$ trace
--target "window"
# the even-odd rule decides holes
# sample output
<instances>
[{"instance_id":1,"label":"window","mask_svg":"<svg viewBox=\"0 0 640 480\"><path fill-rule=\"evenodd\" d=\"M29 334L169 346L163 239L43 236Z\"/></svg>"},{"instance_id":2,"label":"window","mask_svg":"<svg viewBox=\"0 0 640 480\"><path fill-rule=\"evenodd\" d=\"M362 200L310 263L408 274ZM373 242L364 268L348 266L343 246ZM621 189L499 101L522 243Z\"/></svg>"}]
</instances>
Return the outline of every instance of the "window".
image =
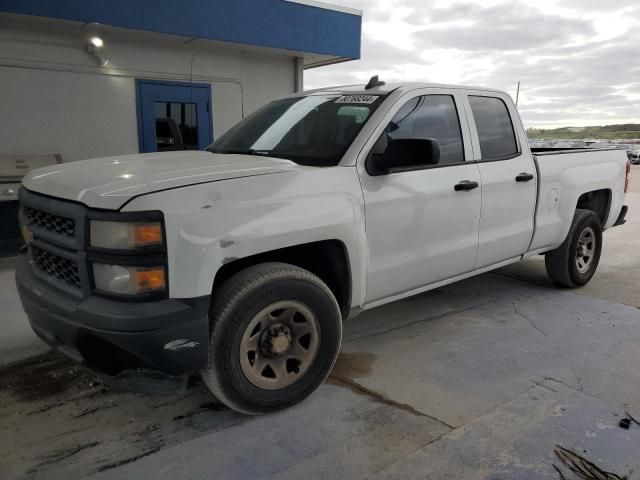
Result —
<instances>
[{"instance_id":1,"label":"window","mask_svg":"<svg viewBox=\"0 0 640 480\"><path fill-rule=\"evenodd\" d=\"M510 157L519 153L513 127L509 113L505 104L501 99L493 97L475 96L470 96L469 99L478 134L480 145L482 160L490 160Z\"/></svg>"},{"instance_id":2,"label":"window","mask_svg":"<svg viewBox=\"0 0 640 480\"><path fill-rule=\"evenodd\" d=\"M203 149L211 143L213 131L212 124L213 111L211 107L212 89L210 83L170 82L136 79L136 93L138 121L139 144L141 152L171 151Z\"/></svg>"},{"instance_id":3,"label":"window","mask_svg":"<svg viewBox=\"0 0 640 480\"><path fill-rule=\"evenodd\" d=\"M383 96L331 95L313 95L281 99L271 102L245 119L211 145L207 150L217 153L237 153L272 156L291 160L299 164L311 166L336 166L367 120L382 101Z\"/></svg>"},{"instance_id":4,"label":"window","mask_svg":"<svg viewBox=\"0 0 640 480\"><path fill-rule=\"evenodd\" d=\"M453 97L446 95L429 95L414 98L405 103L395 115L387 127L386 132L390 138L411 138L434 139L438 141L440 152L439 164L455 163L464 162L464 154L462 138L458 115Z\"/></svg>"},{"instance_id":5,"label":"window","mask_svg":"<svg viewBox=\"0 0 640 480\"><path fill-rule=\"evenodd\" d=\"M157 151L184 150L199 150L198 143L197 116L196 105L192 103L162 102L154 102L154 108L155 112Z\"/></svg>"}]
</instances>

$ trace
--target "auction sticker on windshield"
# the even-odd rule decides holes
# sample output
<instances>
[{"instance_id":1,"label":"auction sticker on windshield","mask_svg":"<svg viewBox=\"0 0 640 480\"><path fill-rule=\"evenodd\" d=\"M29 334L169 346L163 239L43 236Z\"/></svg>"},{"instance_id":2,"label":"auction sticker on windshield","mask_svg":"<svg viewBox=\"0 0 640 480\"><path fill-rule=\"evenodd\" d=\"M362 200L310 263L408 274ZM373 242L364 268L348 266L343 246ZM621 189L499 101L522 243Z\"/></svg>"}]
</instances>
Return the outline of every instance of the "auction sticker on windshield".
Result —
<instances>
[{"instance_id":1,"label":"auction sticker on windshield","mask_svg":"<svg viewBox=\"0 0 640 480\"><path fill-rule=\"evenodd\" d=\"M336 103L363 104L372 104L380 97L375 95L345 95L347 96L342 96L338 98L335 102Z\"/></svg>"}]
</instances>

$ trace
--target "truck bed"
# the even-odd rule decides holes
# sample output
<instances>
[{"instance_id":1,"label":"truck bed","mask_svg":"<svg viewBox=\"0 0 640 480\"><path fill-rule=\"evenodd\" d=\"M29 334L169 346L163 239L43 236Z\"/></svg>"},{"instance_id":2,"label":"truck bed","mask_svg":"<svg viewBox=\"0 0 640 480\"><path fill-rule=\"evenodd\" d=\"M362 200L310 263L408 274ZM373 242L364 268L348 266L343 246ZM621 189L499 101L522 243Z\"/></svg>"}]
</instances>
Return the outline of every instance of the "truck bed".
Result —
<instances>
[{"instance_id":1,"label":"truck bed","mask_svg":"<svg viewBox=\"0 0 640 480\"><path fill-rule=\"evenodd\" d=\"M623 150L619 148L615 147L595 148L585 148L579 147L575 148L569 147L562 147L558 148L554 147L531 147L532 154L537 155L541 155L558 154L565 153L598 152L616 150Z\"/></svg>"},{"instance_id":2,"label":"truck bed","mask_svg":"<svg viewBox=\"0 0 640 480\"><path fill-rule=\"evenodd\" d=\"M626 151L614 148L596 149L586 148L537 151L532 150L534 160L538 175L538 198L536 206L534 235L530 247L531 252L541 252L558 247L564 240L572 223L568 220L572 218L582 192L605 191L609 199L604 228L611 227L615 222L623 206L624 196L625 173L627 161Z\"/></svg>"}]
</instances>

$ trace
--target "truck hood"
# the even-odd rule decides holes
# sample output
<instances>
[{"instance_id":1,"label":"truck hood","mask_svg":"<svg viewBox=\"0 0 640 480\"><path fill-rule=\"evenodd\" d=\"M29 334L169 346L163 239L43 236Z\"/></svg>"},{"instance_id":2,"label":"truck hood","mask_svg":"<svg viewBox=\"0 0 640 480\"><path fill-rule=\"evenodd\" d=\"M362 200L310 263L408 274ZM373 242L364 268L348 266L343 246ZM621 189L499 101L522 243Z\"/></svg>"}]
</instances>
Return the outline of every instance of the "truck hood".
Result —
<instances>
[{"instance_id":1,"label":"truck hood","mask_svg":"<svg viewBox=\"0 0 640 480\"><path fill-rule=\"evenodd\" d=\"M52 196L80 202L91 207L117 210L127 201L133 197L161 190L176 188L190 185L250 176L270 174L303 168L290 161L276 158L231 154L216 154L204 151L181 151L117 156L87 160L55 165L31 171L23 178L23 184L28 190Z\"/></svg>"}]
</instances>

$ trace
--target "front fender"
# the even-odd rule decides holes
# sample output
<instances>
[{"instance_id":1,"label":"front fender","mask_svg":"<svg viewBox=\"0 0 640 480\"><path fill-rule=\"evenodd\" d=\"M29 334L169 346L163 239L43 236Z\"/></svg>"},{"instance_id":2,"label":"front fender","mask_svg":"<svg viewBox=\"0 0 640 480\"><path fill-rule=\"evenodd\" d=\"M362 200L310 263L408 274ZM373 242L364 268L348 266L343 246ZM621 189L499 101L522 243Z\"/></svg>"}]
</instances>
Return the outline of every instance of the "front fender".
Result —
<instances>
[{"instance_id":1,"label":"front fender","mask_svg":"<svg viewBox=\"0 0 640 480\"><path fill-rule=\"evenodd\" d=\"M366 249L363 198L356 171L354 167L302 168L297 171L233 179L158 192L136 198L127 204L125 210L160 210L164 213L167 238L170 294L171 298L187 298L210 294L215 276L221 266L237 259L277 249L323 240L340 240L347 250L352 278L352 304L361 305L364 299L366 271Z\"/></svg>"}]
</instances>

